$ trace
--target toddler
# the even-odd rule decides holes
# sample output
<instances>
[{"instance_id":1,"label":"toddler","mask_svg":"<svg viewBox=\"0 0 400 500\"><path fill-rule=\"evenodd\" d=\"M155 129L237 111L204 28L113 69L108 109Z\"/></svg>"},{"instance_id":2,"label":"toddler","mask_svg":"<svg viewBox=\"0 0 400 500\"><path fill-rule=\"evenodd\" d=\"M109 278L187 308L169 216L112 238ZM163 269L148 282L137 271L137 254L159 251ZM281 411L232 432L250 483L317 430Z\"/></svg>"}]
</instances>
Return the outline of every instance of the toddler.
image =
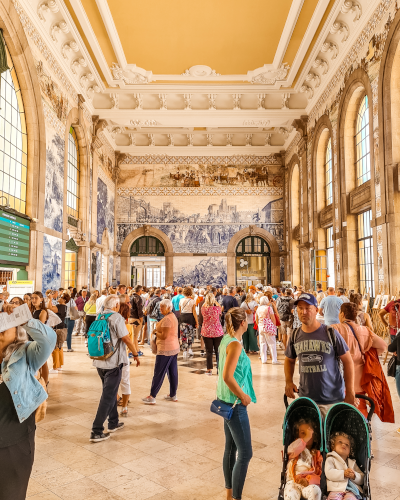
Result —
<instances>
[{"instance_id":1,"label":"toddler","mask_svg":"<svg viewBox=\"0 0 400 500\"><path fill-rule=\"evenodd\" d=\"M330 453L328 453L325 464L325 473L327 481L328 500L354 500L362 498L362 490L360 487L364 481L364 475L357 465L355 460L348 457L354 456L354 439L343 432L336 432L331 435L330 442Z\"/></svg>"},{"instance_id":2,"label":"toddler","mask_svg":"<svg viewBox=\"0 0 400 500\"><path fill-rule=\"evenodd\" d=\"M322 456L319 450L319 440L318 429L315 423L310 419L300 419L294 426L294 434L297 439L289 445L288 449L289 459L287 470L287 480L284 492L284 500L299 500L302 498L309 500L320 500L321 496L320 481L322 469Z\"/></svg>"}]
</instances>

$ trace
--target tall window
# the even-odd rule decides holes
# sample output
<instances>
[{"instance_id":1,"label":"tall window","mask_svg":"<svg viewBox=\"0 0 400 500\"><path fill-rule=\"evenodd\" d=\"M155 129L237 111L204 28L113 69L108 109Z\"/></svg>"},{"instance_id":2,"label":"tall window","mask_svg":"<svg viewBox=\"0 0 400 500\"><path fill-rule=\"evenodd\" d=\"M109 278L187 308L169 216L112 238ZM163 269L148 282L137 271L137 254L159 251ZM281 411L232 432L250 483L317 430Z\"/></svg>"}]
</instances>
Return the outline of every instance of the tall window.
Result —
<instances>
[{"instance_id":1,"label":"tall window","mask_svg":"<svg viewBox=\"0 0 400 500\"><path fill-rule=\"evenodd\" d=\"M371 176L370 159L370 150L369 127L369 116L368 97L366 96L362 99L357 117L356 132L355 140L356 148L356 163L357 185L358 186L369 180Z\"/></svg>"},{"instance_id":2,"label":"tall window","mask_svg":"<svg viewBox=\"0 0 400 500\"><path fill-rule=\"evenodd\" d=\"M26 206L27 153L27 139L25 115L22 97L18 80L14 66L8 51L6 47L7 58L9 69L1 74L0 95L0 196L5 196L10 207L25 214ZM0 201L1 204L5 204L5 199Z\"/></svg>"},{"instance_id":3,"label":"tall window","mask_svg":"<svg viewBox=\"0 0 400 500\"><path fill-rule=\"evenodd\" d=\"M369 291L371 297L375 297L374 284L374 271L373 248L373 240L371 224L372 215L372 211L368 211L358 215L358 237L359 259L360 285L360 289L361 293L368 293Z\"/></svg>"},{"instance_id":4,"label":"tall window","mask_svg":"<svg viewBox=\"0 0 400 500\"><path fill-rule=\"evenodd\" d=\"M326 150L325 163L325 184L326 206L330 205L333 201L332 182L332 152L331 137L328 142Z\"/></svg>"},{"instance_id":5,"label":"tall window","mask_svg":"<svg viewBox=\"0 0 400 500\"><path fill-rule=\"evenodd\" d=\"M333 226L326 229L327 254L327 287L335 287L335 267L334 256L333 235Z\"/></svg>"},{"instance_id":6,"label":"tall window","mask_svg":"<svg viewBox=\"0 0 400 500\"><path fill-rule=\"evenodd\" d=\"M77 253L74 251L66 250L65 257L65 288L71 287L76 287L76 283L77 261Z\"/></svg>"},{"instance_id":7,"label":"tall window","mask_svg":"<svg viewBox=\"0 0 400 500\"><path fill-rule=\"evenodd\" d=\"M78 151L78 144L75 130L71 127L69 132L68 153L68 161L67 184L67 213L75 218L78 218L79 208L79 181L80 175Z\"/></svg>"}]
</instances>

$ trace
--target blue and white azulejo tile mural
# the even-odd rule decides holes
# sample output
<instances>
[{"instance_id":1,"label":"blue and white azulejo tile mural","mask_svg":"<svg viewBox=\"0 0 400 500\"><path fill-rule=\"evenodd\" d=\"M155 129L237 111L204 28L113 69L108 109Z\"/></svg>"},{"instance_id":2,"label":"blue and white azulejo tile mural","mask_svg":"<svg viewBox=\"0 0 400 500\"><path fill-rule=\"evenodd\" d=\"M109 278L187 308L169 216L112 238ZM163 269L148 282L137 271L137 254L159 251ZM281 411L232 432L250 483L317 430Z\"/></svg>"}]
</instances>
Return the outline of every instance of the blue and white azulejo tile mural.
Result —
<instances>
[{"instance_id":1,"label":"blue and white azulejo tile mural","mask_svg":"<svg viewBox=\"0 0 400 500\"><path fill-rule=\"evenodd\" d=\"M45 200L44 225L49 228L57 231L62 232L63 228L63 204L64 182L64 154L65 142L54 129L47 128L46 170L45 187Z\"/></svg>"},{"instance_id":2,"label":"blue and white azulejo tile mural","mask_svg":"<svg viewBox=\"0 0 400 500\"><path fill-rule=\"evenodd\" d=\"M109 233L110 238L113 242L114 234L114 219L115 197L113 192L101 178L98 178L97 185L97 241L100 245L102 242L102 236L106 227Z\"/></svg>"},{"instance_id":3,"label":"blue and white azulejo tile mural","mask_svg":"<svg viewBox=\"0 0 400 500\"><path fill-rule=\"evenodd\" d=\"M43 239L43 267L42 290L43 294L49 289L57 290L61 285L61 276L62 254L62 240L53 236L44 234Z\"/></svg>"},{"instance_id":4,"label":"blue and white azulejo tile mural","mask_svg":"<svg viewBox=\"0 0 400 500\"><path fill-rule=\"evenodd\" d=\"M213 285L211 286L221 287L227 283L227 257L210 257L188 256L174 257L173 277L174 281L174 286L183 286L191 284L197 287L200 286Z\"/></svg>"}]
</instances>

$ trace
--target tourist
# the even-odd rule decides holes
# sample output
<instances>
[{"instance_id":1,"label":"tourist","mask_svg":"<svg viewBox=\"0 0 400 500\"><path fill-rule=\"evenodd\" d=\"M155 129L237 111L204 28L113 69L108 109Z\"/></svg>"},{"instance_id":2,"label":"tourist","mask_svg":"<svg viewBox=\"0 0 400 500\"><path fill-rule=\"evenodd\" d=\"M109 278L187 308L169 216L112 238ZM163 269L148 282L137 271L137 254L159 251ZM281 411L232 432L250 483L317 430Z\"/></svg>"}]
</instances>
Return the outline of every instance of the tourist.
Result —
<instances>
[{"instance_id":1,"label":"tourist","mask_svg":"<svg viewBox=\"0 0 400 500\"><path fill-rule=\"evenodd\" d=\"M185 360L194 357L192 347L194 339L195 328L198 328L198 321L195 301L192 297L193 293L191 287L185 287L183 291L184 298L179 303L180 312L179 323L180 337L182 342L183 358Z\"/></svg>"},{"instance_id":2,"label":"tourist","mask_svg":"<svg viewBox=\"0 0 400 500\"><path fill-rule=\"evenodd\" d=\"M245 298L245 300L240 307L245 310L247 316L247 320L248 326L247 330L243 335L243 345L246 353L254 354L258 353L259 349L257 341L257 337L256 332L254 329L254 314L257 309L258 305L252 293L248 293Z\"/></svg>"},{"instance_id":3,"label":"tourist","mask_svg":"<svg viewBox=\"0 0 400 500\"><path fill-rule=\"evenodd\" d=\"M204 303L206 291L203 287L199 292L199 296L196 301L196 311L198 319L197 339L200 335L200 354L203 358L205 355L205 346L203 336L201 336L201 331L203 322L202 307Z\"/></svg>"},{"instance_id":4,"label":"tourist","mask_svg":"<svg viewBox=\"0 0 400 500\"><path fill-rule=\"evenodd\" d=\"M352 293L350 296L350 301L351 303L355 303L357 307L357 321L361 326L365 326L372 330L374 329L372 323L371 317L370 316L367 312L363 311L363 298L361 294L356 293Z\"/></svg>"},{"instance_id":5,"label":"tourist","mask_svg":"<svg viewBox=\"0 0 400 500\"><path fill-rule=\"evenodd\" d=\"M43 295L40 291L34 291L31 297L31 312L34 319L38 319L40 321L44 324L46 324L49 318L49 316ZM44 381L47 387L49 380L49 370L47 362L47 358L46 361L43 365L40 370L40 374Z\"/></svg>"},{"instance_id":6,"label":"tourist","mask_svg":"<svg viewBox=\"0 0 400 500\"><path fill-rule=\"evenodd\" d=\"M177 287L177 293L172 299L173 308L173 312L178 319L180 315L179 304L181 299L184 298L183 292L183 288L179 287L178 289Z\"/></svg>"},{"instance_id":7,"label":"tourist","mask_svg":"<svg viewBox=\"0 0 400 500\"><path fill-rule=\"evenodd\" d=\"M121 394L121 398L117 398L118 402L118 406L122 407L120 414L121 417L128 417L128 409L129 397L131 393L130 380L130 368L129 364L122 367L120 388ZM120 302L120 306L119 313L124 319L126 328L130 339L133 344L134 338L133 329L133 325L128 323L130 315L130 302L128 294L123 294L119 296ZM128 352L128 358L132 356L132 354Z\"/></svg>"},{"instance_id":8,"label":"tourist","mask_svg":"<svg viewBox=\"0 0 400 500\"><path fill-rule=\"evenodd\" d=\"M208 292L202 305L201 312L203 319L201 330L201 334L204 342L206 353L207 370L206 375L212 375L213 367L213 351L215 352L217 364L218 367L218 351L220 343L224 334L220 321L220 316L223 310L216 300L214 295L212 292Z\"/></svg>"},{"instance_id":9,"label":"tourist","mask_svg":"<svg viewBox=\"0 0 400 500\"><path fill-rule=\"evenodd\" d=\"M266 364L268 359L267 352L267 346L269 346L272 359L272 364L277 365L283 364L277 359L276 338L276 319L272 305L272 304L267 296L262 296L260 299L260 305L256 312L256 319L258 326L260 346L261 363Z\"/></svg>"},{"instance_id":10,"label":"tourist","mask_svg":"<svg viewBox=\"0 0 400 500\"><path fill-rule=\"evenodd\" d=\"M87 291L86 289L82 289L78 294L77 298L75 300L76 306L79 312L79 314L80 318L76 321L75 325L76 329L76 335L84 335L85 333L84 318L85 316L84 307L86 303L89 299L89 297L87 297Z\"/></svg>"},{"instance_id":11,"label":"tourist","mask_svg":"<svg viewBox=\"0 0 400 500\"><path fill-rule=\"evenodd\" d=\"M72 348L72 333L74 328L75 322L75 320L71 318L71 307L75 308L77 311L75 300L70 296L69 295L69 300L66 300L67 311L65 320L67 328L67 352L75 352ZM71 288L73 287L69 287L69 289Z\"/></svg>"},{"instance_id":12,"label":"tourist","mask_svg":"<svg viewBox=\"0 0 400 500\"><path fill-rule=\"evenodd\" d=\"M322 295L324 297L325 295L323 291L322 285L321 283L317 283L316 288L317 294Z\"/></svg>"},{"instance_id":13,"label":"tourist","mask_svg":"<svg viewBox=\"0 0 400 500\"><path fill-rule=\"evenodd\" d=\"M58 298L57 305L53 305L51 299L49 299L47 307L48 311L52 311L54 313L59 317L60 321L54 328L57 335L57 342L52 354L53 362L53 367L48 373L56 374L61 371L64 363L63 350L63 344L67 337L67 329L65 321L66 316L67 312L67 307L66 303L69 298L69 294L64 294Z\"/></svg>"},{"instance_id":14,"label":"tourist","mask_svg":"<svg viewBox=\"0 0 400 500\"><path fill-rule=\"evenodd\" d=\"M122 295L126 294L127 290L127 289L126 285L122 284L119 284L117 287L117 295Z\"/></svg>"},{"instance_id":15,"label":"tourist","mask_svg":"<svg viewBox=\"0 0 400 500\"><path fill-rule=\"evenodd\" d=\"M177 358L180 351L178 336L178 321L172 310L172 303L170 299L163 299L160 303L160 309L163 316L162 320L157 323L155 329L157 352L151 388L150 395L142 399L145 404L150 405L156 404L156 397L162 385L166 375L168 375L170 386L170 393L164 397L165 400L174 402L178 401L176 394L178 386L178 371Z\"/></svg>"},{"instance_id":16,"label":"tourist","mask_svg":"<svg viewBox=\"0 0 400 500\"><path fill-rule=\"evenodd\" d=\"M161 290L157 288L154 292L154 295L149 302L146 311L147 311L150 323L149 337L150 339L157 322L162 319L161 312L158 306L161 301Z\"/></svg>"},{"instance_id":17,"label":"tourist","mask_svg":"<svg viewBox=\"0 0 400 500\"><path fill-rule=\"evenodd\" d=\"M30 309L31 303L31 298L32 294L31 293L27 293L25 295L24 293L23 299L24 303L26 303Z\"/></svg>"},{"instance_id":18,"label":"tourist","mask_svg":"<svg viewBox=\"0 0 400 500\"><path fill-rule=\"evenodd\" d=\"M126 328L124 319L119 313L120 301L118 296L114 295L107 298L104 303L104 314L112 314L108 319L111 341L116 350L112 356L105 360L93 360L93 366L97 368L97 371L102 382L102 393L95 419L92 426L90 441L95 443L103 441L110 438L110 434L122 428L124 424L119 422L117 402L117 396L122 374L122 369L125 365L129 365L126 346L130 349L133 354L137 368L140 364L139 357L134 345L130 339ZM108 432L104 432L104 423L108 416Z\"/></svg>"},{"instance_id":19,"label":"tourist","mask_svg":"<svg viewBox=\"0 0 400 500\"><path fill-rule=\"evenodd\" d=\"M375 366L375 370L378 369L378 377L374 383L375 390L368 391L368 396L375 400L377 412L382 421L387 421L388 414L393 413L390 397L390 393L380 365L378 356L387 350L387 345L385 341L368 328L356 323L358 309L356 303L344 303L341 307L339 315L340 323L331 325L343 338L349 349L354 365L354 390L356 394L365 394L366 392L361 385L363 377L365 362L365 355L371 348L375 348L377 352L376 360L377 360L379 367ZM367 417L368 413L365 400L359 399L358 409ZM378 391L380 395L380 401L376 401L374 395ZM371 364L369 362L368 367L369 374L372 375Z\"/></svg>"},{"instance_id":20,"label":"tourist","mask_svg":"<svg viewBox=\"0 0 400 500\"><path fill-rule=\"evenodd\" d=\"M326 325L321 325L316 318L318 308L316 298L311 294L302 293L295 303L302 326L290 338L285 353L285 373L286 383L285 392L286 396L293 399L295 396L294 392L299 392L299 396L311 398L319 407L324 417L333 404L343 401L355 405L354 380L354 365L348 347L342 337L336 330L331 330L336 337L331 339L328 334ZM300 383L298 388L293 382L293 377L297 356L299 360ZM343 365L344 376L342 377L339 369L338 358L342 361ZM333 348L325 347L333 342Z\"/></svg>"},{"instance_id":21,"label":"tourist","mask_svg":"<svg viewBox=\"0 0 400 500\"><path fill-rule=\"evenodd\" d=\"M224 320L226 312L230 309L234 307L239 307L239 305L235 297L236 291L236 289L233 285L226 290L226 292L223 297L222 302L222 310L223 312L222 317Z\"/></svg>"},{"instance_id":22,"label":"tourist","mask_svg":"<svg viewBox=\"0 0 400 500\"><path fill-rule=\"evenodd\" d=\"M277 298L276 305L277 309L281 323L279 328L281 332L281 337L284 348L287 344L287 337L291 334L293 323L293 315L291 310L292 292L290 288L285 289L285 294Z\"/></svg>"},{"instance_id":23,"label":"tourist","mask_svg":"<svg viewBox=\"0 0 400 500\"><path fill-rule=\"evenodd\" d=\"M247 316L244 309L236 307L226 311L225 317L227 334L222 339L219 350L219 364L218 368L219 374L217 386L217 398L230 406L235 405L232 416L230 420L224 420L225 444L225 450L223 460L223 469L225 481L225 486L228 500L235 499L241 499L249 463L252 457L252 448L250 426L247 411L247 407L251 402L256 403L256 397L253 387L251 363L241 344L243 334L247 329Z\"/></svg>"},{"instance_id":24,"label":"tourist","mask_svg":"<svg viewBox=\"0 0 400 500\"><path fill-rule=\"evenodd\" d=\"M0 373L3 383L0 383L0 486L0 498L4 500L25 500L29 481L35 456L35 411L48 397L46 392L35 376L38 369L46 363L56 343L56 333L37 319L31 319L23 326L14 327L0 332ZM12 314L13 306L7 306L4 311ZM28 335L32 341L28 343Z\"/></svg>"},{"instance_id":25,"label":"tourist","mask_svg":"<svg viewBox=\"0 0 400 500\"><path fill-rule=\"evenodd\" d=\"M388 347L388 351L392 353L396 358L396 374L395 379L397 392L400 399L400 335L397 335L395 338ZM396 432L400 434L400 428L396 430L398 431Z\"/></svg>"},{"instance_id":26,"label":"tourist","mask_svg":"<svg viewBox=\"0 0 400 500\"><path fill-rule=\"evenodd\" d=\"M391 341L393 342L400 329L400 299L396 299L389 302L384 308L380 310L379 314L381 322L383 323L386 328L390 326L389 330ZM389 315L389 322L388 324L385 318L388 313Z\"/></svg>"},{"instance_id":27,"label":"tourist","mask_svg":"<svg viewBox=\"0 0 400 500\"><path fill-rule=\"evenodd\" d=\"M13 297L9 302L9 304L17 306L20 306L24 304L24 302L22 298L18 297Z\"/></svg>"},{"instance_id":28,"label":"tourist","mask_svg":"<svg viewBox=\"0 0 400 500\"><path fill-rule=\"evenodd\" d=\"M338 288L337 295L342 301L344 303L348 303L350 302L349 298L345 295L345 291L344 288Z\"/></svg>"},{"instance_id":29,"label":"tourist","mask_svg":"<svg viewBox=\"0 0 400 500\"><path fill-rule=\"evenodd\" d=\"M144 313L143 312L143 303L140 296L142 293L143 286L139 285L134 286L134 291L131 297L131 309L130 314L129 323L133 325L133 329L134 343L136 350L139 354L144 354L139 349L138 340L143 324Z\"/></svg>"},{"instance_id":30,"label":"tourist","mask_svg":"<svg viewBox=\"0 0 400 500\"><path fill-rule=\"evenodd\" d=\"M319 313L324 316L324 321L326 326L339 323L339 314L340 308L343 302L340 298L335 295L335 289L332 287L328 287L328 296L324 297L319 306Z\"/></svg>"},{"instance_id":31,"label":"tourist","mask_svg":"<svg viewBox=\"0 0 400 500\"><path fill-rule=\"evenodd\" d=\"M96 314L100 314L102 312L104 301L106 300L107 296L107 290L105 289L103 289L100 296L97 298L96 303Z\"/></svg>"},{"instance_id":32,"label":"tourist","mask_svg":"<svg viewBox=\"0 0 400 500\"><path fill-rule=\"evenodd\" d=\"M96 310L97 308L96 304L98 297L98 292L96 291L91 294L91 295L88 301L84 304L85 320L86 334L85 345L87 345L87 340L88 334L91 324L95 321L97 312Z\"/></svg>"},{"instance_id":33,"label":"tourist","mask_svg":"<svg viewBox=\"0 0 400 500\"><path fill-rule=\"evenodd\" d=\"M147 342L149 342L148 339L150 335L150 319L148 309L150 302L154 296L154 289L152 288L148 290L147 296L143 308L144 317L143 318L144 324L144 328L142 328L142 334L141 341L138 346L142 346Z\"/></svg>"}]
</instances>

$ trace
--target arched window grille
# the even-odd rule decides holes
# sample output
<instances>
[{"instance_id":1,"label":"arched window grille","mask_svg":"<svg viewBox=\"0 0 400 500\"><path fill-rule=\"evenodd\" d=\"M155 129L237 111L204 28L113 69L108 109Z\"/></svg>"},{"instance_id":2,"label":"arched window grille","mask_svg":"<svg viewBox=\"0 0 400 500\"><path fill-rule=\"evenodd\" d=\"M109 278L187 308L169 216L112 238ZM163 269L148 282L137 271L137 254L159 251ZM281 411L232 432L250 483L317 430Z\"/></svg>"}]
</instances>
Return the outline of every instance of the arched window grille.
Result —
<instances>
[{"instance_id":1,"label":"arched window grille","mask_svg":"<svg viewBox=\"0 0 400 500\"><path fill-rule=\"evenodd\" d=\"M77 219L79 215L79 192L80 170L79 166L78 143L75 130L71 127L69 132L68 149L68 160L67 183L67 214Z\"/></svg>"},{"instance_id":2,"label":"arched window grille","mask_svg":"<svg viewBox=\"0 0 400 500\"><path fill-rule=\"evenodd\" d=\"M332 167L332 149L331 138L330 138L327 145L325 159L325 184L326 206L330 205L333 201L333 190Z\"/></svg>"},{"instance_id":3,"label":"arched window grille","mask_svg":"<svg viewBox=\"0 0 400 500\"><path fill-rule=\"evenodd\" d=\"M161 242L157 238L150 236L142 236L133 242L130 251L131 256L145 255L164 256L165 250Z\"/></svg>"},{"instance_id":4,"label":"arched window grille","mask_svg":"<svg viewBox=\"0 0 400 500\"><path fill-rule=\"evenodd\" d=\"M27 154L27 136L25 115L23 102L20 88L15 68L8 50L6 46L7 61L9 69L1 74L0 91L0 196L5 196L10 207L22 213L26 211ZM5 204L3 199L2 204Z\"/></svg>"},{"instance_id":5,"label":"arched window grille","mask_svg":"<svg viewBox=\"0 0 400 500\"><path fill-rule=\"evenodd\" d=\"M369 108L368 97L365 95L360 104L360 105L357 117L355 141L356 149L356 166L357 186L361 185L371 178L370 153L369 121Z\"/></svg>"}]
</instances>

